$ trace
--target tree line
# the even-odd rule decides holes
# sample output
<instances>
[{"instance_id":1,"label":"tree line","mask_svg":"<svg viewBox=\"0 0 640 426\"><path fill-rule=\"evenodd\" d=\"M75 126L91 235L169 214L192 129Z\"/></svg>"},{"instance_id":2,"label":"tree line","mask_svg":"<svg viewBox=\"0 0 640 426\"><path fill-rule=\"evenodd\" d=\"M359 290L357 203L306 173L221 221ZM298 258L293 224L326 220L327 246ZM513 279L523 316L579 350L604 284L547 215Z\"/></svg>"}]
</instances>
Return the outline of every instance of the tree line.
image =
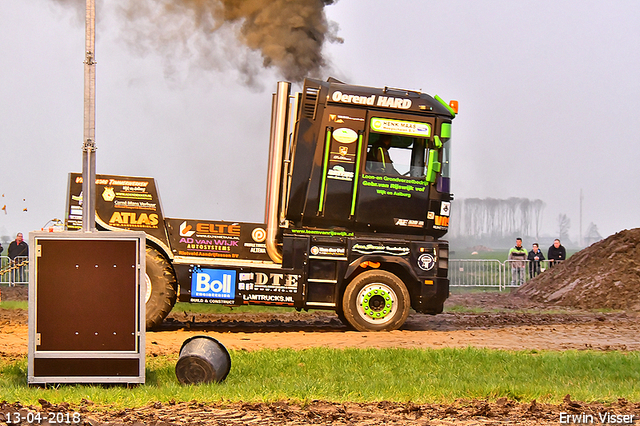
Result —
<instances>
[{"instance_id":1,"label":"tree line","mask_svg":"<svg viewBox=\"0 0 640 426\"><path fill-rule=\"evenodd\" d=\"M472 198L455 200L456 207L452 209L453 223L452 236L466 236L484 237L490 239L500 239L517 235L539 237L540 230L542 223L542 214L546 204L540 199L531 200L527 198L512 197L507 199L483 198Z\"/></svg>"}]
</instances>

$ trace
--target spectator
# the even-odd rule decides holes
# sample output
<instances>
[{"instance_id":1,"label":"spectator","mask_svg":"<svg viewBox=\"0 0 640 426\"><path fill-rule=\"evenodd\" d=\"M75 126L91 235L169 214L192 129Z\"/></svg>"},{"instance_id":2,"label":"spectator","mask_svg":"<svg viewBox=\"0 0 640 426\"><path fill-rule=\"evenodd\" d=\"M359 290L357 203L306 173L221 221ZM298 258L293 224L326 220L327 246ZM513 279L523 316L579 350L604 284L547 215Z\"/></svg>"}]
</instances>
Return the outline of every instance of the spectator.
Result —
<instances>
[{"instance_id":1,"label":"spectator","mask_svg":"<svg viewBox=\"0 0 640 426\"><path fill-rule=\"evenodd\" d=\"M18 233L15 240L10 243L8 250L8 254L12 266L17 267L12 270L12 274L11 283L15 284L17 282L25 282L24 271L24 266L20 265L24 262L28 260L28 244L24 241L22 233Z\"/></svg>"},{"instance_id":2,"label":"spectator","mask_svg":"<svg viewBox=\"0 0 640 426\"><path fill-rule=\"evenodd\" d=\"M560 239L555 239L553 245L549 247L548 252L548 258L550 267L552 267L559 262L563 262L566 258L566 252L565 248L561 244Z\"/></svg>"},{"instance_id":3,"label":"spectator","mask_svg":"<svg viewBox=\"0 0 640 426\"><path fill-rule=\"evenodd\" d=\"M530 279L540 274L541 270L540 262L545 260L544 256L539 248L538 243L532 243L532 250L528 253L529 267L529 271Z\"/></svg>"},{"instance_id":4,"label":"spectator","mask_svg":"<svg viewBox=\"0 0 640 426\"><path fill-rule=\"evenodd\" d=\"M512 275L511 285L515 286L517 280L517 285L519 286L523 284L525 279L525 262L527 258L527 251L522 245L522 239L517 237L515 247L511 248L508 255L508 259L511 267Z\"/></svg>"}]
</instances>

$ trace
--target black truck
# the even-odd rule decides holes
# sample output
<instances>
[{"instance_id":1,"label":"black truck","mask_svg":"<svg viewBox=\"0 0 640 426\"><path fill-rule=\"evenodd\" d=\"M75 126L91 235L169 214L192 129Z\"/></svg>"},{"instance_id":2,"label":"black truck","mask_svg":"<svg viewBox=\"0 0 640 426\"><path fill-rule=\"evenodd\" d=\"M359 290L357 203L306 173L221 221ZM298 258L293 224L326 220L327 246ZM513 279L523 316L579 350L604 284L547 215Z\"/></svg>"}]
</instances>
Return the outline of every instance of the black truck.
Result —
<instances>
[{"instance_id":1,"label":"black truck","mask_svg":"<svg viewBox=\"0 0 640 426\"><path fill-rule=\"evenodd\" d=\"M147 235L147 289L146 316L148 329L160 325L177 301L237 305L274 305L306 309L334 310L344 324L361 331L395 330L405 322L411 308L420 313L440 314L449 293L448 268L449 249L447 241L440 240L448 230L451 202L449 169L451 123L457 112L457 104L416 91L348 85L333 79L326 81L306 79L301 93L291 94L291 83L280 82L273 98L265 223L255 223L165 218L154 178L102 175L96 177L96 223L99 230L144 230ZM73 172L69 177L66 225L69 230L82 228L82 175Z\"/></svg>"}]
</instances>

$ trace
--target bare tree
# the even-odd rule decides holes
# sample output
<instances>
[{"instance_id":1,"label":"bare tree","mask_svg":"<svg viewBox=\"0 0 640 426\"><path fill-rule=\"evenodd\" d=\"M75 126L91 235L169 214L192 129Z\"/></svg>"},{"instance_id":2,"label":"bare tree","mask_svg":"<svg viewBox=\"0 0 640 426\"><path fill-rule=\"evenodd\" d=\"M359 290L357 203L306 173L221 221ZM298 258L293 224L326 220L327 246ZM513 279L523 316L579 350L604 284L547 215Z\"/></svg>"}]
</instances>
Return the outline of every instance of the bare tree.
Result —
<instances>
[{"instance_id":1,"label":"bare tree","mask_svg":"<svg viewBox=\"0 0 640 426\"><path fill-rule=\"evenodd\" d=\"M558 219L558 234L560 239L563 240L569 240L569 230L571 225L571 221L570 220L566 214L559 214Z\"/></svg>"},{"instance_id":2,"label":"bare tree","mask_svg":"<svg viewBox=\"0 0 640 426\"><path fill-rule=\"evenodd\" d=\"M597 227L592 221L588 226L586 232L586 244L590 245L591 244L598 241L602 240L603 237L599 234Z\"/></svg>"},{"instance_id":3,"label":"bare tree","mask_svg":"<svg viewBox=\"0 0 640 426\"><path fill-rule=\"evenodd\" d=\"M542 200L537 199L532 202L533 211L535 226L535 234L536 240L539 240L539 234L542 216L542 211L544 210L545 204Z\"/></svg>"},{"instance_id":4,"label":"bare tree","mask_svg":"<svg viewBox=\"0 0 640 426\"><path fill-rule=\"evenodd\" d=\"M458 201L458 207L462 213L456 217L464 222L457 228L461 236L490 239L500 239L518 234L524 236L531 236L533 224L535 227L536 239L538 236L542 219L542 212L546 203L538 199L532 200L525 198L512 197L507 199L484 198L486 199L472 198Z\"/></svg>"}]
</instances>

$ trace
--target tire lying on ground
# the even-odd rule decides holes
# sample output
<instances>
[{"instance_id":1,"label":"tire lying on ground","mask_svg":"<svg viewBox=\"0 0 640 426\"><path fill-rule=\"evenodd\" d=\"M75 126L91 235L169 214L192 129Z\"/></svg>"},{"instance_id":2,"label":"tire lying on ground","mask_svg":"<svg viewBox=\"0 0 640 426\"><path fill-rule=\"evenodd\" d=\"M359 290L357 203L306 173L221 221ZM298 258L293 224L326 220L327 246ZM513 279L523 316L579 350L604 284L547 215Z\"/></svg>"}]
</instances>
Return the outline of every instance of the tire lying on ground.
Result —
<instances>
[{"instance_id":1,"label":"tire lying on ground","mask_svg":"<svg viewBox=\"0 0 640 426\"><path fill-rule=\"evenodd\" d=\"M174 271L171 265L161 253L153 247L146 246L146 270L145 279L147 288L146 293L146 329L150 330L159 326L172 309L175 304L177 295L177 283Z\"/></svg>"},{"instance_id":2,"label":"tire lying on ground","mask_svg":"<svg viewBox=\"0 0 640 426\"><path fill-rule=\"evenodd\" d=\"M347 285L342 302L342 313L347 322L357 330L362 331L389 331L397 329L404 323L408 316L410 307L410 296L402 280L392 273L381 270L371 270L362 273L356 277Z\"/></svg>"}]
</instances>

